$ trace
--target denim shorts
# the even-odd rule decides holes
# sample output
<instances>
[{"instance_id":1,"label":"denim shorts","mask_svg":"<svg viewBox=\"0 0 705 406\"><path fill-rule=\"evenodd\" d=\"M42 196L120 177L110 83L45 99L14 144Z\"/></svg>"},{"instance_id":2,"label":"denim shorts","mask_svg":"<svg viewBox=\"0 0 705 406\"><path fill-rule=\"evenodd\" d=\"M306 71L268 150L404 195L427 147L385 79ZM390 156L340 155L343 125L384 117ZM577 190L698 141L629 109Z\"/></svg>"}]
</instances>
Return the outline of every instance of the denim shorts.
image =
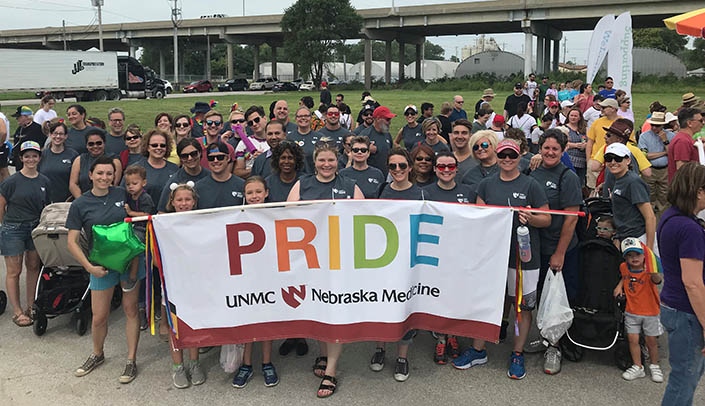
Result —
<instances>
[{"instance_id":1,"label":"denim shorts","mask_svg":"<svg viewBox=\"0 0 705 406\"><path fill-rule=\"evenodd\" d=\"M3 256L15 256L23 254L26 251L32 251L36 249L31 236L32 230L36 227L37 223L14 223L4 222L0 228L0 254Z\"/></svg>"},{"instance_id":2,"label":"denim shorts","mask_svg":"<svg viewBox=\"0 0 705 406\"><path fill-rule=\"evenodd\" d=\"M117 285L122 281L125 281L129 279L129 270L123 273L120 273L114 270L108 270L108 274L99 278L91 274L89 288L97 291L109 289ZM138 272L137 281L141 280L145 278L145 255L140 253L139 258Z\"/></svg>"}]
</instances>

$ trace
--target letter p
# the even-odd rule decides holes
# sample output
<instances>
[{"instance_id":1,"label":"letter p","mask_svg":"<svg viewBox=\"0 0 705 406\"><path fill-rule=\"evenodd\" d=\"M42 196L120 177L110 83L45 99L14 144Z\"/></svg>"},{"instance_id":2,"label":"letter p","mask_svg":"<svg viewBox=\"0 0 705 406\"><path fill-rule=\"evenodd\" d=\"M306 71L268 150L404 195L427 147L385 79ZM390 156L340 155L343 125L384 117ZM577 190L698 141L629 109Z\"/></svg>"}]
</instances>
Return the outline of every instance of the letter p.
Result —
<instances>
[{"instance_id":1,"label":"letter p","mask_svg":"<svg viewBox=\"0 0 705 406\"><path fill-rule=\"evenodd\" d=\"M242 275L242 255L249 254L257 252L263 248L266 239L264 229L255 223L246 222L244 223L230 224L226 226L227 243L230 267L230 275ZM249 232L252 236L252 242L247 245L241 245L240 236L240 232Z\"/></svg>"}]
</instances>

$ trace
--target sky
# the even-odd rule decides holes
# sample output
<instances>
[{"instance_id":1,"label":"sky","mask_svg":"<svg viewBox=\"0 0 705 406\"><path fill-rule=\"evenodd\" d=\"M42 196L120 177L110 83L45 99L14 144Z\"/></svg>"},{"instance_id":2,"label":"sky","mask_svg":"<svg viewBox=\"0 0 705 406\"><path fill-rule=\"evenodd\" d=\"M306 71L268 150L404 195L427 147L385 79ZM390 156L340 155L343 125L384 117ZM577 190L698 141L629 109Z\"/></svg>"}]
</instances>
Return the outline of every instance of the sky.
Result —
<instances>
[{"instance_id":1,"label":"sky","mask_svg":"<svg viewBox=\"0 0 705 406\"><path fill-rule=\"evenodd\" d=\"M14 0L0 0L0 12L3 17L2 29L12 29L54 27L60 27L64 19L67 26L98 24L96 9L91 6L93 0L25 0L21 2ZM230 16L280 14L295 1L291 0L270 0L265 2L249 0L178 0L184 18L198 18L203 15L216 14L224 14ZM103 24L112 23L138 22L170 19L173 0L104 0L102 11ZM590 32L564 32L567 43L566 60L570 60L578 64L586 64ZM464 2L456 0L351 0L351 4L357 9L377 8L384 7L438 4ZM444 47L446 59L453 55L460 55L461 47L474 43L476 36L471 35L426 38L427 40ZM523 34L500 34L492 36L505 51L522 54L524 42ZM561 62L563 62L563 51L561 46ZM483 0L464 0L468 2Z\"/></svg>"}]
</instances>

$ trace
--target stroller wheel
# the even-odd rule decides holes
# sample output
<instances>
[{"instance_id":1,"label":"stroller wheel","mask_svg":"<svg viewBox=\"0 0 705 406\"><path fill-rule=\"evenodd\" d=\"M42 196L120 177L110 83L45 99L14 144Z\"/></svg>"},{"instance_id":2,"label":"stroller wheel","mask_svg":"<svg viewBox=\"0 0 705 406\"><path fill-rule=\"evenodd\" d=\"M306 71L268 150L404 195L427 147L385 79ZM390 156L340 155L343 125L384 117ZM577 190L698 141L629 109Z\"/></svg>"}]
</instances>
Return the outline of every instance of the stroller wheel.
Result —
<instances>
[{"instance_id":1,"label":"stroller wheel","mask_svg":"<svg viewBox=\"0 0 705 406\"><path fill-rule=\"evenodd\" d=\"M40 312L36 312L34 318L33 330L36 336L42 336L46 332L47 324L47 319L44 313Z\"/></svg>"},{"instance_id":2,"label":"stroller wheel","mask_svg":"<svg viewBox=\"0 0 705 406\"><path fill-rule=\"evenodd\" d=\"M75 329L76 333L80 336L82 336L86 333L88 326L88 314L84 312L80 313L79 313L75 319Z\"/></svg>"},{"instance_id":3,"label":"stroller wheel","mask_svg":"<svg viewBox=\"0 0 705 406\"><path fill-rule=\"evenodd\" d=\"M1 290L0 291L0 315L3 314L6 308L7 302L7 296L5 292Z\"/></svg>"}]
</instances>

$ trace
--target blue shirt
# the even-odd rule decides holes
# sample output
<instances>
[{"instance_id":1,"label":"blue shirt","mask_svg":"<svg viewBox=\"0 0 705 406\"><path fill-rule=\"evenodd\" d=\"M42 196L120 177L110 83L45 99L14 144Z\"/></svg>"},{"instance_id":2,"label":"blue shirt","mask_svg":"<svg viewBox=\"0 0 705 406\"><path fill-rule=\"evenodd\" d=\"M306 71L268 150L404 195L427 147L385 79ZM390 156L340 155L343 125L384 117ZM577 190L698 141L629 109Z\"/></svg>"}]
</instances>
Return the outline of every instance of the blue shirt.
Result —
<instances>
[{"instance_id":1,"label":"blue shirt","mask_svg":"<svg viewBox=\"0 0 705 406\"><path fill-rule=\"evenodd\" d=\"M662 140L652 129L643 133L639 136L638 146L645 154L650 153L666 152L666 148ZM667 154L663 156L655 159L649 159L653 167L662 169L668 166L668 159ZM666 131L668 141L670 142L676 134L669 131Z\"/></svg>"},{"instance_id":2,"label":"blue shirt","mask_svg":"<svg viewBox=\"0 0 705 406\"><path fill-rule=\"evenodd\" d=\"M465 110L461 109L462 110L456 110L454 107L449 117L449 119L451 123L459 119L467 119L467 114Z\"/></svg>"}]
</instances>

